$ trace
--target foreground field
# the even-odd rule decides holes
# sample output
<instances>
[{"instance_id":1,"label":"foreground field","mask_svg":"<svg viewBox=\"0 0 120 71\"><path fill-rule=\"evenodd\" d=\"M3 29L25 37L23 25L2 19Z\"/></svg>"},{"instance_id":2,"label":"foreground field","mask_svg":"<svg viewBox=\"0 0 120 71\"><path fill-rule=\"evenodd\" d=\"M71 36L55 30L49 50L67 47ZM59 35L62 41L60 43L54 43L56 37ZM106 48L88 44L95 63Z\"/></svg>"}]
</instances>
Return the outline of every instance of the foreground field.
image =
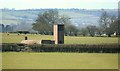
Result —
<instances>
[{"instance_id":1,"label":"foreground field","mask_svg":"<svg viewBox=\"0 0 120 71\"><path fill-rule=\"evenodd\" d=\"M116 37L81 37L77 36L79 37L71 36L65 36L65 44L112 44L116 43L114 44L118 43L118 38ZM6 35L8 34L2 34L2 37L0 37L2 40L1 44L2 43L19 43L23 40L24 40L25 35L23 33L22 35L12 34ZM54 39L53 36L47 35L36 35L31 34L27 35L28 37L28 39L35 40L43 40L41 39L47 40L45 39L49 40L53 40Z\"/></svg>"},{"instance_id":2,"label":"foreground field","mask_svg":"<svg viewBox=\"0 0 120 71\"><path fill-rule=\"evenodd\" d=\"M20 53L14 52L4 52L6 53L2 53L2 59L3 65L2 63L3 69L118 69L118 56L117 52L116 54L105 54L89 53L26 53L18 52Z\"/></svg>"},{"instance_id":3,"label":"foreground field","mask_svg":"<svg viewBox=\"0 0 120 71\"><path fill-rule=\"evenodd\" d=\"M2 70L2 53L0 51L0 70Z\"/></svg>"}]
</instances>

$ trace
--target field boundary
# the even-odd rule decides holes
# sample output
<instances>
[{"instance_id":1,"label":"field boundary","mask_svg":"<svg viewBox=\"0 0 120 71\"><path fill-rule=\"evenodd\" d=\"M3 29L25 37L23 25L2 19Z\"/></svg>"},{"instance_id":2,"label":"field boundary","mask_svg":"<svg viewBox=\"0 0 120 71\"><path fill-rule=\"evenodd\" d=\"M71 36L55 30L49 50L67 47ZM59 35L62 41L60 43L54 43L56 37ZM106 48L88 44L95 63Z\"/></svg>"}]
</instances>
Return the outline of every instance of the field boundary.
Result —
<instances>
[{"instance_id":1,"label":"field boundary","mask_svg":"<svg viewBox=\"0 0 120 71\"><path fill-rule=\"evenodd\" d=\"M119 47L120 45L118 44L109 44L95 45L90 45L76 44L57 44L59 45L51 44L40 44L28 45L24 44L10 43L5 43L0 45L2 45L2 51L5 52L70 52L85 53L119 53L120 51L119 52Z\"/></svg>"}]
</instances>

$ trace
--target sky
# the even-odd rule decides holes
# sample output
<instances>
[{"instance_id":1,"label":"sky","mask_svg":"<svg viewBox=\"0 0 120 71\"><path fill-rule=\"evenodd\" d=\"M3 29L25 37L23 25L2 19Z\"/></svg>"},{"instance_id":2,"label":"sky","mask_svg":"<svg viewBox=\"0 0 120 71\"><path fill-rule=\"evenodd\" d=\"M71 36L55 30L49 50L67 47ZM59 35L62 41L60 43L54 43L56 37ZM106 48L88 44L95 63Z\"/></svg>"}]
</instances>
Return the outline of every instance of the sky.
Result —
<instances>
[{"instance_id":1,"label":"sky","mask_svg":"<svg viewBox=\"0 0 120 71\"><path fill-rule=\"evenodd\" d=\"M20 9L33 9L48 8L72 8L87 9L116 9L118 8L118 4L119 0L0 0L0 9L3 8L8 8L13 9L11 8Z\"/></svg>"}]
</instances>

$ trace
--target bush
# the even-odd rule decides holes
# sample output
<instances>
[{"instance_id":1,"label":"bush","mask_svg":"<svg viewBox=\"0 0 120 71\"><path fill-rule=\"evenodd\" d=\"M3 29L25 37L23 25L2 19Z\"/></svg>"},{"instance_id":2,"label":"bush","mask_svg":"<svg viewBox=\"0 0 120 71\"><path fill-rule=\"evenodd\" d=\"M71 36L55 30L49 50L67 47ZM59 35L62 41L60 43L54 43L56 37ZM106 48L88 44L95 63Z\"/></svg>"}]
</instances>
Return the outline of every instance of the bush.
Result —
<instances>
[{"instance_id":1,"label":"bush","mask_svg":"<svg viewBox=\"0 0 120 71\"><path fill-rule=\"evenodd\" d=\"M18 51L18 52L25 48L25 45L23 44L18 44L8 43L6 44L2 44L2 50L3 52L10 51Z\"/></svg>"},{"instance_id":2,"label":"bush","mask_svg":"<svg viewBox=\"0 0 120 71\"><path fill-rule=\"evenodd\" d=\"M120 45L112 44L97 45L84 45L78 44L80 45L75 45L69 44L71 45L66 44L62 45L64 44L57 45L53 44L41 44L43 45L37 44L32 45L18 44L2 44L2 50L3 52L10 51L15 51L20 52L18 51L23 51L32 52L30 51L35 52L76 52L81 53L85 52L90 53L119 53L119 47Z\"/></svg>"}]
</instances>

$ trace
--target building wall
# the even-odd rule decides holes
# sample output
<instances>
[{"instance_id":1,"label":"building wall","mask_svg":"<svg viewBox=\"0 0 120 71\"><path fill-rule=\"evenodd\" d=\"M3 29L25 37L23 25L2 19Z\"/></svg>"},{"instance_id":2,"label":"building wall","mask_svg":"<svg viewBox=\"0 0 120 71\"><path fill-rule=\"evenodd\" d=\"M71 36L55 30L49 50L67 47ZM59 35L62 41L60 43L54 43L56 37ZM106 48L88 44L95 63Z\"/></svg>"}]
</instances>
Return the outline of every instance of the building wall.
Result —
<instances>
[{"instance_id":1,"label":"building wall","mask_svg":"<svg viewBox=\"0 0 120 71\"><path fill-rule=\"evenodd\" d=\"M54 27L54 36L55 44L64 44L64 25L62 24L55 24Z\"/></svg>"},{"instance_id":2,"label":"building wall","mask_svg":"<svg viewBox=\"0 0 120 71\"><path fill-rule=\"evenodd\" d=\"M57 33L58 29L57 30L58 26L58 25L55 24L54 27L54 36L55 44L58 44L58 31Z\"/></svg>"}]
</instances>

